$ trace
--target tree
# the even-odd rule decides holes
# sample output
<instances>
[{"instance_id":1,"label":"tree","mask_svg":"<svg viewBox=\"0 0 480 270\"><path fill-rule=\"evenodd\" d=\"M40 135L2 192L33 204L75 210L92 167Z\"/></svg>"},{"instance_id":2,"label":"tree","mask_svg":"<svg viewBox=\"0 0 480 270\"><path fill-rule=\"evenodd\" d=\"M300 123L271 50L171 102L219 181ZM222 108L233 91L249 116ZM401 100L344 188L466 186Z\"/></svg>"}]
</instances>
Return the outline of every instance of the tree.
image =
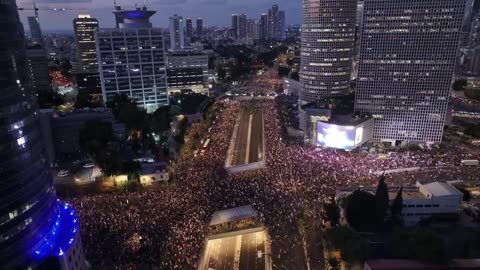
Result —
<instances>
[{"instance_id":1,"label":"tree","mask_svg":"<svg viewBox=\"0 0 480 270\"><path fill-rule=\"evenodd\" d=\"M221 67L219 68L218 69L218 77L221 81L222 80L226 78L226 72L225 68Z\"/></svg>"},{"instance_id":2,"label":"tree","mask_svg":"<svg viewBox=\"0 0 480 270\"><path fill-rule=\"evenodd\" d=\"M134 161L128 160L130 161L124 161L121 166L121 172L128 175L128 180L136 181L139 182L140 180L140 173L141 167L140 163Z\"/></svg>"},{"instance_id":3,"label":"tree","mask_svg":"<svg viewBox=\"0 0 480 270\"><path fill-rule=\"evenodd\" d=\"M463 193L463 201L468 202L470 201L472 196L471 197L471 192L464 187L466 186L460 185L456 185L455 188L457 188L459 191Z\"/></svg>"},{"instance_id":4,"label":"tree","mask_svg":"<svg viewBox=\"0 0 480 270\"><path fill-rule=\"evenodd\" d=\"M92 99L91 95L89 93L83 92L79 92L76 98L76 100L74 106L75 108L79 109L89 107L91 107L92 103L91 104Z\"/></svg>"},{"instance_id":5,"label":"tree","mask_svg":"<svg viewBox=\"0 0 480 270\"><path fill-rule=\"evenodd\" d=\"M131 101L129 97L124 93L120 94L116 94L111 100L106 103L107 107L111 109L116 119L119 119L120 111L123 105L124 106L126 104L130 104L134 101Z\"/></svg>"},{"instance_id":6,"label":"tree","mask_svg":"<svg viewBox=\"0 0 480 270\"><path fill-rule=\"evenodd\" d=\"M392 218L394 222L402 224L402 219L403 199L403 187L401 187L398 192L390 208L391 210Z\"/></svg>"},{"instance_id":7,"label":"tree","mask_svg":"<svg viewBox=\"0 0 480 270\"><path fill-rule=\"evenodd\" d=\"M40 108L47 108L56 107L61 105L64 103L63 98L59 93L52 90L39 90L41 91L37 91L37 98Z\"/></svg>"},{"instance_id":8,"label":"tree","mask_svg":"<svg viewBox=\"0 0 480 270\"><path fill-rule=\"evenodd\" d=\"M71 75L70 72L72 68L72 66L69 60L65 60L61 62L60 66L60 70L63 76L65 77L69 77Z\"/></svg>"},{"instance_id":9,"label":"tree","mask_svg":"<svg viewBox=\"0 0 480 270\"><path fill-rule=\"evenodd\" d=\"M419 227L412 230L404 229L400 229L394 232L388 246L390 247L392 256L399 259L406 259L422 261L424 262L438 264L444 264L448 262L449 258L442 238L432 231L428 229Z\"/></svg>"},{"instance_id":10,"label":"tree","mask_svg":"<svg viewBox=\"0 0 480 270\"><path fill-rule=\"evenodd\" d=\"M360 190L356 190L346 198L346 217L350 225L360 230L371 230L376 224L376 201L375 196L365 191Z\"/></svg>"},{"instance_id":11,"label":"tree","mask_svg":"<svg viewBox=\"0 0 480 270\"><path fill-rule=\"evenodd\" d=\"M297 72L292 72L290 76L292 80L298 81L300 80L299 73Z\"/></svg>"},{"instance_id":12,"label":"tree","mask_svg":"<svg viewBox=\"0 0 480 270\"><path fill-rule=\"evenodd\" d=\"M334 200L334 198L330 198L332 199L327 203L324 203L323 206L326 218L330 223L331 226L336 226L339 224L340 214L340 209L337 205Z\"/></svg>"},{"instance_id":13,"label":"tree","mask_svg":"<svg viewBox=\"0 0 480 270\"><path fill-rule=\"evenodd\" d=\"M83 127L79 130L79 144L84 151L90 154L90 152L95 152L91 149L88 148L94 144L100 146L106 145L109 141L113 139L113 133L112 124L108 122L101 121L100 119L94 119L88 121L84 123Z\"/></svg>"},{"instance_id":14,"label":"tree","mask_svg":"<svg viewBox=\"0 0 480 270\"><path fill-rule=\"evenodd\" d=\"M367 258L368 252L368 245L366 241L357 233L353 231L346 226L336 226L328 229L325 234L329 244L330 244L333 249L340 251L342 259L349 263L359 262L363 262Z\"/></svg>"},{"instance_id":15,"label":"tree","mask_svg":"<svg viewBox=\"0 0 480 270\"><path fill-rule=\"evenodd\" d=\"M162 134L166 132L170 129L170 114L169 116L170 109L167 105L162 107L158 108L153 114L151 118L150 125L151 131L158 134Z\"/></svg>"},{"instance_id":16,"label":"tree","mask_svg":"<svg viewBox=\"0 0 480 270\"><path fill-rule=\"evenodd\" d=\"M385 174L384 174L380 177L379 181L375 195L376 215L378 223L379 222L383 222L387 214L389 207L389 203L388 188L385 182Z\"/></svg>"},{"instance_id":17,"label":"tree","mask_svg":"<svg viewBox=\"0 0 480 270\"><path fill-rule=\"evenodd\" d=\"M290 72L290 68L286 67L278 67L278 73L279 77L284 77L288 76L288 75Z\"/></svg>"},{"instance_id":18,"label":"tree","mask_svg":"<svg viewBox=\"0 0 480 270\"><path fill-rule=\"evenodd\" d=\"M328 265L331 267L328 269L335 270L339 270L341 269L341 265L339 260L338 259L334 257L330 257L328 260Z\"/></svg>"},{"instance_id":19,"label":"tree","mask_svg":"<svg viewBox=\"0 0 480 270\"><path fill-rule=\"evenodd\" d=\"M472 124L465 130L465 134L469 135L476 138L480 138L480 124Z\"/></svg>"},{"instance_id":20,"label":"tree","mask_svg":"<svg viewBox=\"0 0 480 270\"><path fill-rule=\"evenodd\" d=\"M467 80L461 79L460 80L456 80L452 85L452 89L455 91L464 91L466 89L467 85Z\"/></svg>"},{"instance_id":21,"label":"tree","mask_svg":"<svg viewBox=\"0 0 480 270\"><path fill-rule=\"evenodd\" d=\"M479 101L480 101L480 89L477 88L472 86L467 86L465 90L465 96L471 99L473 99Z\"/></svg>"}]
</instances>

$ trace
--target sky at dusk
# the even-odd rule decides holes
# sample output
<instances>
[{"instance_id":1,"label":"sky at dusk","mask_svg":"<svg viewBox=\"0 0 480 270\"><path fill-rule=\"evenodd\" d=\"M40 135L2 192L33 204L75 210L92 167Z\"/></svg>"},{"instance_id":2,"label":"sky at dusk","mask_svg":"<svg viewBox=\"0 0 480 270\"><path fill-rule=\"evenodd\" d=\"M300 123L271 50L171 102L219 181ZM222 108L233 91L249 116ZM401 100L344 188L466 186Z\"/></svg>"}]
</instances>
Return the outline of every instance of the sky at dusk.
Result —
<instances>
[{"instance_id":1,"label":"sky at dusk","mask_svg":"<svg viewBox=\"0 0 480 270\"><path fill-rule=\"evenodd\" d=\"M231 14L238 13L245 13L248 18L252 18L259 19L260 14L265 12L275 3L279 5L281 10L286 10L286 24L300 24L302 16L302 0L278 0L274 1L270 0L146 0L147 8L158 11L152 18L153 25L156 27L168 27L168 19L170 15L177 14L187 18L195 18L200 17L204 19L204 26L210 26L217 25L226 26L230 24L231 18ZM86 10L68 11L40 11L39 15L41 26L43 30L73 30L73 25L72 20L79 14L89 14L98 19L101 28L109 28L114 27L114 18L112 13L113 7L113 0L36 0L37 7L77 8L81 8ZM139 6L143 6L143 0L132 1L124 0L117 0L117 5L121 5L125 9L134 7L136 2ZM27 16L34 16L33 11L20 11L20 16L26 31L28 30ZM17 0L17 6L25 8L33 8L32 2L24 0Z\"/></svg>"}]
</instances>

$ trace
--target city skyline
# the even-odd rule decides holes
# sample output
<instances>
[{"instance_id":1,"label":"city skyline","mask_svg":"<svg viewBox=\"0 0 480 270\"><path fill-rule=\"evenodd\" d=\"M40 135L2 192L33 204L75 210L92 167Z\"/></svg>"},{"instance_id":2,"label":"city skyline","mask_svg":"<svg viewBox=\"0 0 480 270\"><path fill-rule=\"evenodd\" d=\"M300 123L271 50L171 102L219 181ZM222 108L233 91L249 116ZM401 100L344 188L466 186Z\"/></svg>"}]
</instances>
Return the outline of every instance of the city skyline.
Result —
<instances>
[{"instance_id":1,"label":"city skyline","mask_svg":"<svg viewBox=\"0 0 480 270\"><path fill-rule=\"evenodd\" d=\"M154 27L168 28L169 17L177 13L184 18L203 18L205 27L216 26L223 26L227 27L231 25L231 14L246 14L248 18L254 18L258 21L262 13L269 9L274 4L278 4L282 9L287 11L286 16L286 25L301 24L302 20L302 5L301 1L295 1L281 0L277 1L265 0L249 0L238 2L229 1L199 0L184 1L176 0L160 0L160 2L146 2L147 7L152 10L157 10L157 14L151 19ZM47 32L56 30L67 31L73 31L71 24L71 19L81 14L88 14L99 20L99 24L101 28L110 28L115 26L114 18L111 16L114 9L112 1L98 1L76 0L73 2L66 2L66 0L44 0L40 2L36 2L38 7L50 7L80 9L85 10L65 11L61 12L55 11L40 11L39 18L42 29ZM28 16L33 16L33 11L21 11L20 17L26 31L28 27ZM117 1L117 5L119 5L126 9L134 8L135 2ZM31 8L32 3L27 1L18 1L17 6L25 8ZM139 7L143 4L136 3ZM224 14L224 16L219 16L219 14Z\"/></svg>"}]
</instances>

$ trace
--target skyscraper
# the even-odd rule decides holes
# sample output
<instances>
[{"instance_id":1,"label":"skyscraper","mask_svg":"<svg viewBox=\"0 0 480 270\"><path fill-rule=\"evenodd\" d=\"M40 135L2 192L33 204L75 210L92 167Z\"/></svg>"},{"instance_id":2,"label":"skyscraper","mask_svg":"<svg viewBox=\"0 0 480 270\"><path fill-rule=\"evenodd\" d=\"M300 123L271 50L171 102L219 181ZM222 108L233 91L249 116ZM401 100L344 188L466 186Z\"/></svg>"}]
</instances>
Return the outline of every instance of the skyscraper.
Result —
<instances>
[{"instance_id":1,"label":"skyscraper","mask_svg":"<svg viewBox=\"0 0 480 270\"><path fill-rule=\"evenodd\" d=\"M237 35L239 39L245 39L247 35L247 16L244 14L240 14L238 17L238 31Z\"/></svg>"},{"instance_id":2,"label":"skyscraper","mask_svg":"<svg viewBox=\"0 0 480 270\"><path fill-rule=\"evenodd\" d=\"M38 109L32 84L30 80L28 63L25 53L25 44L23 28L18 15L16 4L14 0L0 1L0 23L3 27L0 33L0 64L2 71L0 75L0 94L2 102L0 106L0 131L2 135L1 146L3 154L0 158L2 163L0 193L0 264L2 269L31 269L35 268L50 269L73 269L74 263L78 264L75 269L86 269L79 231L78 218L71 207L57 199L53 185L53 180L47 167L45 152L43 148L40 130Z\"/></svg>"},{"instance_id":3,"label":"skyscraper","mask_svg":"<svg viewBox=\"0 0 480 270\"><path fill-rule=\"evenodd\" d=\"M268 39L268 14L264 13L260 15L262 16L261 17L259 23L259 38L260 40L264 40Z\"/></svg>"},{"instance_id":4,"label":"skyscraper","mask_svg":"<svg viewBox=\"0 0 480 270\"><path fill-rule=\"evenodd\" d=\"M268 39L275 39L277 38L278 30L278 20L279 6L276 4L274 4L271 9L268 10Z\"/></svg>"},{"instance_id":5,"label":"skyscraper","mask_svg":"<svg viewBox=\"0 0 480 270\"><path fill-rule=\"evenodd\" d=\"M29 16L28 18L28 22L30 30L31 36L32 41L36 43L42 43L42 34L40 24L38 20L38 17L34 16Z\"/></svg>"},{"instance_id":6,"label":"skyscraper","mask_svg":"<svg viewBox=\"0 0 480 270\"><path fill-rule=\"evenodd\" d=\"M192 36L193 36L193 27L192 20L191 18L187 18L185 22L186 26L185 25L186 31L186 39L187 45L190 45Z\"/></svg>"},{"instance_id":7,"label":"skyscraper","mask_svg":"<svg viewBox=\"0 0 480 270\"><path fill-rule=\"evenodd\" d=\"M280 10L278 14L278 20L277 39L279 40L283 40L285 35L285 11L281 10Z\"/></svg>"},{"instance_id":8,"label":"skyscraper","mask_svg":"<svg viewBox=\"0 0 480 270\"><path fill-rule=\"evenodd\" d=\"M200 37L203 35L203 19L201 18L197 18L196 23L196 28L197 36Z\"/></svg>"},{"instance_id":9,"label":"skyscraper","mask_svg":"<svg viewBox=\"0 0 480 270\"><path fill-rule=\"evenodd\" d=\"M256 21L257 20L252 19L248 19L247 22L247 38L253 40L259 39L258 38L258 25Z\"/></svg>"},{"instance_id":10,"label":"skyscraper","mask_svg":"<svg viewBox=\"0 0 480 270\"><path fill-rule=\"evenodd\" d=\"M95 44L95 31L97 31L99 26L97 19L91 17L85 14L86 15L80 15L73 20L74 34L77 52L77 58L80 65L80 72L98 72L97 54Z\"/></svg>"},{"instance_id":11,"label":"skyscraper","mask_svg":"<svg viewBox=\"0 0 480 270\"><path fill-rule=\"evenodd\" d=\"M174 16L169 18L170 41L170 47L172 50L183 49L185 45L184 42L185 39L184 34L183 19L182 17L175 14Z\"/></svg>"},{"instance_id":12,"label":"skyscraper","mask_svg":"<svg viewBox=\"0 0 480 270\"><path fill-rule=\"evenodd\" d=\"M47 54L43 44L34 43L32 44L28 44L26 48L26 54L31 70L31 78L32 84L36 92L52 90L51 85L51 80L48 67Z\"/></svg>"},{"instance_id":13,"label":"skyscraper","mask_svg":"<svg viewBox=\"0 0 480 270\"><path fill-rule=\"evenodd\" d=\"M236 14L232 14L231 21L231 34L233 39L237 39L238 37L238 15Z\"/></svg>"},{"instance_id":14,"label":"skyscraper","mask_svg":"<svg viewBox=\"0 0 480 270\"><path fill-rule=\"evenodd\" d=\"M349 91L352 59L354 48L354 41L356 17L356 0L341 0L337 1L321 0L322 10L319 9L319 4L318 0L304 0L304 21L301 34L302 38L301 55L301 69L300 73L302 88L300 95L301 102L306 103L318 100L320 98L346 94Z\"/></svg>"},{"instance_id":15,"label":"skyscraper","mask_svg":"<svg viewBox=\"0 0 480 270\"><path fill-rule=\"evenodd\" d=\"M363 27L360 48L360 59L356 98L356 110L371 113L375 119L374 139L394 145L403 142L441 142L458 46L465 6L465 0L440 0L419 2L411 0L364 0L364 8Z\"/></svg>"},{"instance_id":16,"label":"skyscraper","mask_svg":"<svg viewBox=\"0 0 480 270\"><path fill-rule=\"evenodd\" d=\"M119 19L119 29L100 29L96 37L96 42L102 87L103 101L108 102L117 94L127 94L140 106L152 113L159 107L168 104L164 53L163 32L161 28L152 28L149 18L156 13L145 8L134 10L120 10L114 11Z\"/></svg>"}]
</instances>

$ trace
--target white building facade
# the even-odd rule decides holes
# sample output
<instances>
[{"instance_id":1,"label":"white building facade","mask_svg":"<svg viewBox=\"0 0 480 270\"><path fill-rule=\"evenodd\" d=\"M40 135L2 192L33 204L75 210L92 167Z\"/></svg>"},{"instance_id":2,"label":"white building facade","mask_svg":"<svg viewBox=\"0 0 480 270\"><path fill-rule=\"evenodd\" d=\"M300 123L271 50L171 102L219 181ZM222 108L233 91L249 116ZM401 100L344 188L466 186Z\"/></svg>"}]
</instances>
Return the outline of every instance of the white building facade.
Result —
<instances>
[{"instance_id":1,"label":"white building facade","mask_svg":"<svg viewBox=\"0 0 480 270\"><path fill-rule=\"evenodd\" d=\"M137 104L147 110L147 112L154 112L158 107L168 105L167 86L163 40L163 34L161 29L154 28L146 29L102 29L97 34L97 50L99 58L99 66L102 88L103 101L109 102L116 94L125 94L132 98Z\"/></svg>"}]
</instances>

